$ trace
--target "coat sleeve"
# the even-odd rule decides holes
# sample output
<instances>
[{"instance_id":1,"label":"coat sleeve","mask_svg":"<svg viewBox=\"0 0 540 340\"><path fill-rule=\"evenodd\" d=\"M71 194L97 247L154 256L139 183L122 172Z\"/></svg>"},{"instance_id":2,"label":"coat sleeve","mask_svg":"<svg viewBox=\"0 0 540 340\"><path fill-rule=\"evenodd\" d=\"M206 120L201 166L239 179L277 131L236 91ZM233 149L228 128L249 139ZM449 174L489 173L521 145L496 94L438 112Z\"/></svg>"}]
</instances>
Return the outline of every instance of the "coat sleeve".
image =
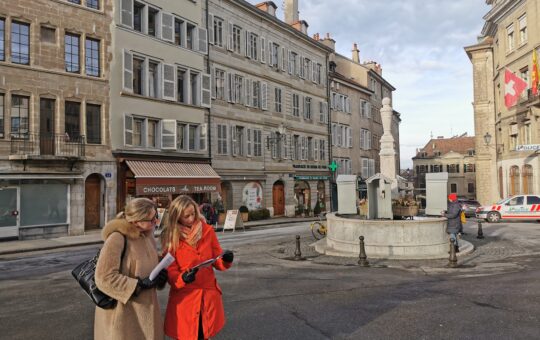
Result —
<instances>
[{"instance_id":1,"label":"coat sleeve","mask_svg":"<svg viewBox=\"0 0 540 340\"><path fill-rule=\"evenodd\" d=\"M447 218L450 219L454 219L458 217L461 211L461 209L458 204L454 204L450 206L446 215Z\"/></svg>"},{"instance_id":2,"label":"coat sleeve","mask_svg":"<svg viewBox=\"0 0 540 340\"><path fill-rule=\"evenodd\" d=\"M178 255L179 254L175 253L175 261L167 268L168 274L168 281L171 286L177 289L180 289L186 286L186 284L182 279L182 275L186 270L180 267L177 260L178 259Z\"/></svg>"},{"instance_id":3,"label":"coat sleeve","mask_svg":"<svg viewBox=\"0 0 540 340\"><path fill-rule=\"evenodd\" d=\"M216 235L214 231L212 229L209 235L212 239L211 241L212 251L213 257L217 257L218 255L222 254L223 251L220 245ZM218 270L223 271L229 269L232 265L232 263L228 263L224 261L220 258L212 265Z\"/></svg>"},{"instance_id":4,"label":"coat sleeve","mask_svg":"<svg viewBox=\"0 0 540 340\"><path fill-rule=\"evenodd\" d=\"M96 285L102 292L119 301L125 304L133 294L137 286L138 280L124 275L120 273L121 257L124 245L124 236L115 232L110 235L105 242L101 250L96 267L95 277Z\"/></svg>"}]
</instances>

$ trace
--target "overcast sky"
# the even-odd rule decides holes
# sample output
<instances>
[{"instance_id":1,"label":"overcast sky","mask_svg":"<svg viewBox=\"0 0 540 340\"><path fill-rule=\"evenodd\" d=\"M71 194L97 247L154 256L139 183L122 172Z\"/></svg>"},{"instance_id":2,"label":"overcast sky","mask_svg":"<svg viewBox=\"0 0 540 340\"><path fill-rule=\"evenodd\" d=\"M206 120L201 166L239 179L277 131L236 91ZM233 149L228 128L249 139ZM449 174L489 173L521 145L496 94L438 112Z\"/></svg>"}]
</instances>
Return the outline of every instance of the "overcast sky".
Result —
<instances>
[{"instance_id":1,"label":"overcast sky","mask_svg":"<svg viewBox=\"0 0 540 340\"><path fill-rule=\"evenodd\" d=\"M465 133L474 135L472 100L472 66L462 47L475 44L484 22L482 18L490 8L483 0L453 0L449 1L431 0L299 0L300 18L309 23L308 34L320 33L323 37L328 31L336 42L336 51L350 58L353 41L358 43L361 61L373 60L381 64L384 78L396 88L393 95L393 108L401 113L402 122L400 128L401 167L412 167L412 161L416 148L423 147L429 140L431 135L448 137ZM277 16L283 20L283 0L275 0L278 10ZM249 1L254 4L261 1Z\"/></svg>"}]
</instances>

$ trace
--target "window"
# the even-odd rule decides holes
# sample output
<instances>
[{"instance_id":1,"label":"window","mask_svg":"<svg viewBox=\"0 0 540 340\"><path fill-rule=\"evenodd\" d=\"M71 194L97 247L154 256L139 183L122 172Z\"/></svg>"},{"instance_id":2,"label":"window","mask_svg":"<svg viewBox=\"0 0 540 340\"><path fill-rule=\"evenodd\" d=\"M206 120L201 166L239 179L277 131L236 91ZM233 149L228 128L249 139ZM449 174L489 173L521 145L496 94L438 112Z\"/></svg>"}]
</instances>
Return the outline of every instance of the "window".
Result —
<instances>
[{"instance_id":1,"label":"window","mask_svg":"<svg viewBox=\"0 0 540 340\"><path fill-rule=\"evenodd\" d=\"M182 46L184 45L183 38L183 26L184 22L181 20L177 18L175 18L174 23L174 41L175 45Z\"/></svg>"},{"instance_id":2,"label":"window","mask_svg":"<svg viewBox=\"0 0 540 340\"><path fill-rule=\"evenodd\" d=\"M232 129L232 141L233 141L232 145L232 149L233 155L237 155L241 156L245 155L244 144L244 127L240 126L233 126Z\"/></svg>"},{"instance_id":3,"label":"window","mask_svg":"<svg viewBox=\"0 0 540 340\"><path fill-rule=\"evenodd\" d=\"M518 19L519 27L519 37L520 45L525 43L527 40L527 18L525 14Z\"/></svg>"},{"instance_id":4,"label":"window","mask_svg":"<svg viewBox=\"0 0 540 340\"><path fill-rule=\"evenodd\" d=\"M457 193L457 184L455 183L451 183L450 186L450 192L453 193Z\"/></svg>"},{"instance_id":5,"label":"window","mask_svg":"<svg viewBox=\"0 0 540 340\"><path fill-rule=\"evenodd\" d=\"M197 144L196 146L197 140L197 126L193 125L189 125L188 130L188 149L189 151L193 151L197 150Z\"/></svg>"},{"instance_id":6,"label":"window","mask_svg":"<svg viewBox=\"0 0 540 340\"><path fill-rule=\"evenodd\" d=\"M312 113L311 106L312 108L311 102L312 104L312 98L310 97L305 97L304 100L304 119L311 120L312 118Z\"/></svg>"},{"instance_id":7,"label":"window","mask_svg":"<svg viewBox=\"0 0 540 340\"><path fill-rule=\"evenodd\" d=\"M140 32L143 32L143 28L142 21L144 9L145 5L137 2L134 2L133 9L133 29Z\"/></svg>"},{"instance_id":8,"label":"window","mask_svg":"<svg viewBox=\"0 0 540 340\"><path fill-rule=\"evenodd\" d=\"M365 129L361 129L360 134L360 145L361 149L366 150L370 150L371 148L371 133L369 130Z\"/></svg>"},{"instance_id":9,"label":"window","mask_svg":"<svg viewBox=\"0 0 540 340\"><path fill-rule=\"evenodd\" d=\"M99 0L86 0L86 6L90 8L98 10L100 9L99 4Z\"/></svg>"},{"instance_id":10,"label":"window","mask_svg":"<svg viewBox=\"0 0 540 340\"><path fill-rule=\"evenodd\" d=\"M73 73L80 73L80 48L79 50L80 44L80 37L77 35L66 33L65 36L65 71Z\"/></svg>"},{"instance_id":11,"label":"window","mask_svg":"<svg viewBox=\"0 0 540 340\"><path fill-rule=\"evenodd\" d=\"M299 138L301 138L297 135L294 135L293 138L292 160L299 160L300 158L300 143Z\"/></svg>"},{"instance_id":12,"label":"window","mask_svg":"<svg viewBox=\"0 0 540 340\"><path fill-rule=\"evenodd\" d=\"M459 164L447 164L447 172L450 173L460 173L459 166Z\"/></svg>"},{"instance_id":13,"label":"window","mask_svg":"<svg viewBox=\"0 0 540 340\"><path fill-rule=\"evenodd\" d=\"M227 141L227 134L228 128L227 130L227 125L224 125L218 124L217 127L218 153L218 154L223 155L224 155L228 154Z\"/></svg>"},{"instance_id":14,"label":"window","mask_svg":"<svg viewBox=\"0 0 540 340\"><path fill-rule=\"evenodd\" d=\"M65 104L65 131L67 139L72 141L78 139L80 136L81 131L80 124L81 121L80 116L80 103L76 102L72 102L66 101Z\"/></svg>"},{"instance_id":15,"label":"window","mask_svg":"<svg viewBox=\"0 0 540 340\"><path fill-rule=\"evenodd\" d=\"M292 108L292 112L293 116L299 117L299 95L297 94L293 94L292 99L293 99Z\"/></svg>"},{"instance_id":16,"label":"window","mask_svg":"<svg viewBox=\"0 0 540 340\"><path fill-rule=\"evenodd\" d=\"M14 95L11 98L11 136L17 138L27 138L29 131L29 101L29 97Z\"/></svg>"},{"instance_id":17,"label":"window","mask_svg":"<svg viewBox=\"0 0 540 340\"><path fill-rule=\"evenodd\" d=\"M322 161L326 160L326 141L322 139L320 140L319 141L319 159Z\"/></svg>"},{"instance_id":18,"label":"window","mask_svg":"<svg viewBox=\"0 0 540 340\"><path fill-rule=\"evenodd\" d=\"M4 94L2 93L0 93L0 138L4 138L4 130L5 122L4 124L5 119L4 100Z\"/></svg>"},{"instance_id":19,"label":"window","mask_svg":"<svg viewBox=\"0 0 540 340\"><path fill-rule=\"evenodd\" d=\"M239 26L235 25L233 25L232 42L232 48L234 52L240 54L241 52L241 29Z\"/></svg>"},{"instance_id":20,"label":"window","mask_svg":"<svg viewBox=\"0 0 540 340\"><path fill-rule=\"evenodd\" d=\"M215 69L215 93L216 99L226 100L225 99L225 71L219 69Z\"/></svg>"},{"instance_id":21,"label":"window","mask_svg":"<svg viewBox=\"0 0 540 340\"><path fill-rule=\"evenodd\" d=\"M86 55L85 60L86 75L91 76L100 77L100 41L98 40L87 38L86 40L85 51Z\"/></svg>"},{"instance_id":22,"label":"window","mask_svg":"<svg viewBox=\"0 0 540 340\"><path fill-rule=\"evenodd\" d=\"M192 71L190 73L190 78L191 100L190 104L195 105L199 105L199 99L198 101L199 95L199 87L200 89L199 80L199 74Z\"/></svg>"},{"instance_id":23,"label":"window","mask_svg":"<svg viewBox=\"0 0 540 340\"><path fill-rule=\"evenodd\" d=\"M186 150L186 133L185 135L186 128L186 124L182 123L177 123L177 127L176 131L177 137L176 136L177 147L176 145L177 150Z\"/></svg>"},{"instance_id":24,"label":"window","mask_svg":"<svg viewBox=\"0 0 540 340\"><path fill-rule=\"evenodd\" d=\"M314 141L312 137L308 137L307 142L307 159L310 160L314 160L315 157L314 152Z\"/></svg>"},{"instance_id":25,"label":"window","mask_svg":"<svg viewBox=\"0 0 540 340\"><path fill-rule=\"evenodd\" d=\"M469 156L473 156L475 155L475 151L474 149L470 149L467 151L468 155Z\"/></svg>"},{"instance_id":26,"label":"window","mask_svg":"<svg viewBox=\"0 0 540 340\"><path fill-rule=\"evenodd\" d=\"M223 19L216 17L214 17L213 27L214 39L214 44L220 47L223 47L223 23L224 23Z\"/></svg>"},{"instance_id":27,"label":"window","mask_svg":"<svg viewBox=\"0 0 540 340\"><path fill-rule=\"evenodd\" d=\"M191 49L193 50L194 48L195 34L196 26L193 25L188 23L186 26L186 48Z\"/></svg>"},{"instance_id":28,"label":"window","mask_svg":"<svg viewBox=\"0 0 540 340\"><path fill-rule=\"evenodd\" d=\"M474 183L470 182L469 182L467 186L467 192L470 193L474 193L475 191L475 187Z\"/></svg>"},{"instance_id":29,"label":"window","mask_svg":"<svg viewBox=\"0 0 540 340\"><path fill-rule=\"evenodd\" d=\"M464 172L466 173L471 172L475 172L475 164L464 164Z\"/></svg>"},{"instance_id":30,"label":"window","mask_svg":"<svg viewBox=\"0 0 540 340\"><path fill-rule=\"evenodd\" d=\"M160 64L152 61L150 61L148 65L148 95L151 97L158 98L159 96L159 86L160 82L159 75L159 68Z\"/></svg>"},{"instance_id":31,"label":"window","mask_svg":"<svg viewBox=\"0 0 540 340\"><path fill-rule=\"evenodd\" d=\"M507 27L507 51L512 51L514 48L514 28L513 24Z\"/></svg>"},{"instance_id":32,"label":"window","mask_svg":"<svg viewBox=\"0 0 540 340\"><path fill-rule=\"evenodd\" d=\"M243 77L239 75L235 75L234 78L234 101L237 103L242 103L243 101Z\"/></svg>"},{"instance_id":33,"label":"window","mask_svg":"<svg viewBox=\"0 0 540 340\"><path fill-rule=\"evenodd\" d=\"M250 55L252 59L257 60L258 60L258 37L256 34L252 33L250 33L249 36L249 42L248 46L249 50L248 54Z\"/></svg>"},{"instance_id":34,"label":"window","mask_svg":"<svg viewBox=\"0 0 540 340\"><path fill-rule=\"evenodd\" d=\"M158 19L159 11L156 9L148 7L148 28L147 26L148 31L148 35L156 37L157 36L158 28L157 23L158 25Z\"/></svg>"},{"instance_id":35,"label":"window","mask_svg":"<svg viewBox=\"0 0 540 340\"><path fill-rule=\"evenodd\" d=\"M322 75L321 71L322 69L322 65L320 64L316 64L315 73L315 78L314 80L317 84L321 84L322 82Z\"/></svg>"},{"instance_id":36,"label":"window","mask_svg":"<svg viewBox=\"0 0 540 340\"><path fill-rule=\"evenodd\" d=\"M148 119L147 124L147 147L152 148L157 148L158 146L157 139L158 135L158 131L159 121L155 120Z\"/></svg>"},{"instance_id":37,"label":"window","mask_svg":"<svg viewBox=\"0 0 540 340\"><path fill-rule=\"evenodd\" d=\"M135 146L143 146L143 141L144 119L138 118L133 118L133 141L132 145Z\"/></svg>"},{"instance_id":38,"label":"window","mask_svg":"<svg viewBox=\"0 0 540 340\"><path fill-rule=\"evenodd\" d=\"M259 81L255 81L253 82L252 95L252 107L259 108L261 103L260 100L260 83Z\"/></svg>"},{"instance_id":39,"label":"window","mask_svg":"<svg viewBox=\"0 0 540 340\"><path fill-rule=\"evenodd\" d=\"M30 43L29 36L30 30L30 26L31 25L14 21L12 22L11 41L11 60L13 63L22 64L28 65L30 60Z\"/></svg>"},{"instance_id":40,"label":"window","mask_svg":"<svg viewBox=\"0 0 540 340\"><path fill-rule=\"evenodd\" d=\"M81 4L81 0L68 0L68 2L76 4L80 4L79 5Z\"/></svg>"},{"instance_id":41,"label":"window","mask_svg":"<svg viewBox=\"0 0 540 340\"><path fill-rule=\"evenodd\" d=\"M56 29L51 27L41 26L40 31L40 36L41 42L55 44L56 42Z\"/></svg>"},{"instance_id":42,"label":"window","mask_svg":"<svg viewBox=\"0 0 540 340\"><path fill-rule=\"evenodd\" d=\"M527 196L527 205L538 204L540 204L540 197L536 196Z\"/></svg>"},{"instance_id":43,"label":"window","mask_svg":"<svg viewBox=\"0 0 540 340\"><path fill-rule=\"evenodd\" d=\"M364 118L371 118L371 113L368 102L364 100L361 100L360 103L360 107L361 117Z\"/></svg>"},{"instance_id":44,"label":"window","mask_svg":"<svg viewBox=\"0 0 540 340\"><path fill-rule=\"evenodd\" d=\"M134 56L133 61L133 92L136 94L143 95L144 93L143 81L144 77L144 66L145 62L143 59L135 58Z\"/></svg>"},{"instance_id":45,"label":"window","mask_svg":"<svg viewBox=\"0 0 540 340\"><path fill-rule=\"evenodd\" d=\"M529 194L533 193L533 167L529 164L524 164L522 168L523 193L525 194Z\"/></svg>"},{"instance_id":46,"label":"window","mask_svg":"<svg viewBox=\"0 0 540 340\"><path fill-rule=\"evenodd\" d=\"M298 74L297 61L297 54L294 52L290 51L289 54L289 62L288 73L293 75L297 75Z\"/></svg>"},{"instance_id":47,"label":"window","mask_svg":"<svg viewBox=\"0 0 540 340\"><path fill-rule=\"evenodd\" d=\"M275 43L271 43L270 46L270 66L274 67L278 67L279 62L278 57L279 59L279 45Z\"/></svg>"},{"instance_id":48,"label":"window","mask_svg":"<svg viewBox=\"0 0 540 340\"><path fill-rule=\"evenodd\" d=\"M87 104L86 107L86 138L88 144L101 144L101 108L99 105Z\"/></svg>"},{"instance_id":49,"label":"window","mask_svg":"<svg viewBox=\"0 0 540 340\"><path fill-rule=\"evenodd\" d=\"M1 18L0 19L0 60L5 60L5 20Z\"/></svg>"},{"instance_id":50,"label":"window","mask_svg":"<svg viewBox=\"0 0 540 340\"><path fill-rule=\"evenodd\" d=\"M188 103L187 100L187 87L185 83L187 80L187 71L182 69L178 69L177 72L177 101L183 103Z\"/></svg>"},{"instance_id":51,"label":"window","mask_svg":"<svg viewBox=\"0 0 540 340\"><path fill-rule=\"evenodd\" d=\"M275 87L275 91L274 95L275 101L275 112L281 113L282 111L282 89L277 87Z\"/></svg>"},{"instance_id":52,"label":"window","mask_svg":"<svg viewBox=\"0 0 540 340\"><path fill-rule=\"evenodd\" d=\"M253 141L254 145L253 150L253 156L258 157L262 156L262 131L260 130L253 130Z\"/></svg>"},{"instance_id":53,"label":"window","mask_svg":"<svg viewBox=\"0 0 540 340\"><path fill-rule=\"evenodd\" d=\"M50 183L44 184L20 184L20 209L19 214L21 226L40 225L55 225L68 223L69 207L70 204L68 199L69 185L61 183L57 184Z\"/></svg>"}]
</instances>

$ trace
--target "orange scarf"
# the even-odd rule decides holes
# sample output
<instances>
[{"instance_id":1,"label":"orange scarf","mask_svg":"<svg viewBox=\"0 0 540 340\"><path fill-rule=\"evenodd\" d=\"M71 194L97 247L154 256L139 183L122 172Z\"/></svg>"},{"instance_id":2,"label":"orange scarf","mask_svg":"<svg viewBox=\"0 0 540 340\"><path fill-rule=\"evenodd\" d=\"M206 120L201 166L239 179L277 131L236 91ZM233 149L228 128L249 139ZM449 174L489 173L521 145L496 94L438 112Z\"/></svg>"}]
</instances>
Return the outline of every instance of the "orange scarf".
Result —
<instances>
[{"instance_id":1,"label":"orange scarf","mask_svg":"<svg viewBox=\"0 0 540 340\"><path fill-rule=\"evenodd\" d=\"M180 234L182 239L192 247L195 248L202 236L202 225L201 221L198 221L198 222L190 227L182 226L178 227L180 228Z\"/></svg>"}]
</instances>

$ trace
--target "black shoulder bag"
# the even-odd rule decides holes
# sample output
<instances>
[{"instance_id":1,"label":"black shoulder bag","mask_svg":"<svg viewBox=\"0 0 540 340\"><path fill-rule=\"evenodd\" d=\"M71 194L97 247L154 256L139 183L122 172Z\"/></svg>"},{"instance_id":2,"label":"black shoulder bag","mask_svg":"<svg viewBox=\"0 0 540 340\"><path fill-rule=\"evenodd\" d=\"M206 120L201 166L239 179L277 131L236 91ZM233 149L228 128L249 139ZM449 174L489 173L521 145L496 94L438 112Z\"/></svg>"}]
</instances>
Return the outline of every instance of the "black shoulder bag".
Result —
<instances>
[{"instance_id":1,"label":"black shoulder bag","mask_svg":"<svg viewBox=\"0 0 540 340\"><path fill-rule=\"evenodd\" d=\"M101 249L100 249L93 258L85 261L77 266L72 272L73 277L76 279L84 291L97 306L104 309L111 309L115 307L117 303L117 300L110 297L98 289L95 283L95 271ZM121 268L127 244L127 238L123 235L124 241L124 245L121 256L120 267Z\"/></svg>"}]
</instances>

